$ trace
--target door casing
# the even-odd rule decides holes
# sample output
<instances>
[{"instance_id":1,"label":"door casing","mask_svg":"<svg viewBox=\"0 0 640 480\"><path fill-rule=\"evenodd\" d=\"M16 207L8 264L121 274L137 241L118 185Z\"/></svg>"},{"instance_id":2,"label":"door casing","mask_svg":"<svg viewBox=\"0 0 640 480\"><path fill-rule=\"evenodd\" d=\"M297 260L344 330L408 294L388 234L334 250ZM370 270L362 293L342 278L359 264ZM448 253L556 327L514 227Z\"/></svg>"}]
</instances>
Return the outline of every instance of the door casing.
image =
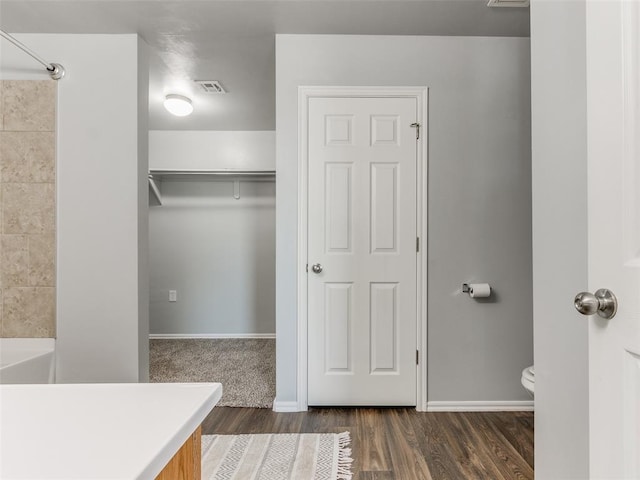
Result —
<instances>
[{"instance_id":1,"label":"door casing","mask_svg":"<svg viewBox=\"0 0 640 480\"><path fill-rule=\"evenodd\" d=\"M417 306L416 333L419 362L416 371L417 378L416 411L427 411L427 303L428 297L427 286L428 234L427 209L428 192L428 87L353 87L331 86L298 86L298 184L297 297L297 411L304 411L308 410L307 387L308 383L307 344L308 320L307 310L308 296L308 275L307 271L308 255L307 233L308 229L308 123L309 99L319 97L337 98L342 97L367 98L416 98L418 107L417 121L420 125L420 140L417 145L417 176L419 180L417 186L417 230L420 240L420 248L417 254Z\"/></svg>"}]
</instances>

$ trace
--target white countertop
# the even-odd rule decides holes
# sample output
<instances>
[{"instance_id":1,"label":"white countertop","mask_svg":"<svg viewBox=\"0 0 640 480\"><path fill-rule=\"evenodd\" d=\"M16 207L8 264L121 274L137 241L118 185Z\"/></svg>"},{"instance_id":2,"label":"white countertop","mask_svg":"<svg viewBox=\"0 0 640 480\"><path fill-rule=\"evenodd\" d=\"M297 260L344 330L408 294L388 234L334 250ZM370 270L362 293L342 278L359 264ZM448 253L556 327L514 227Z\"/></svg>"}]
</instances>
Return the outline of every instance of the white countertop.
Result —
<instances>
[{"instance_id":1,"label":"white countertop","mask_svg":"<svg viewBox=\"0 0 640 480\"><path fill-rule=\"evenodd\" d=\"M72 384L0 385L0 479L108 479L113 480L154 479L221 398L222 386L217 383L191 383L187 384Z\"/></svg>"}]
</instances>

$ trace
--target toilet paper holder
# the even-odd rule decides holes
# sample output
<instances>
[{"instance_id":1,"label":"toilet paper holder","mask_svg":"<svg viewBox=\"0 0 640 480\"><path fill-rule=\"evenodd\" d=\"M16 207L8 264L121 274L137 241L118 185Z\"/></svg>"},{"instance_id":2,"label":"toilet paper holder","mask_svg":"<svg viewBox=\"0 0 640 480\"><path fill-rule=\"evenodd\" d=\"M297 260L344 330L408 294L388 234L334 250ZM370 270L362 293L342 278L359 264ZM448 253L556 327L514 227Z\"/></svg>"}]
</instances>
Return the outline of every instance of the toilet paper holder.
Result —
<instances>
[{"instance_id":1,"label":"toilet paper holder","mask_svg":"<svg viewBox=\"0 0 640 480\"><path fill-rule=\"evenodd\" d=\"M490 296L492 292L491 286L487 283L473 284L475 283L462 283L462 292L469 294L470 297L475 298L486 298Z\"/></svg>"}]
</instances>

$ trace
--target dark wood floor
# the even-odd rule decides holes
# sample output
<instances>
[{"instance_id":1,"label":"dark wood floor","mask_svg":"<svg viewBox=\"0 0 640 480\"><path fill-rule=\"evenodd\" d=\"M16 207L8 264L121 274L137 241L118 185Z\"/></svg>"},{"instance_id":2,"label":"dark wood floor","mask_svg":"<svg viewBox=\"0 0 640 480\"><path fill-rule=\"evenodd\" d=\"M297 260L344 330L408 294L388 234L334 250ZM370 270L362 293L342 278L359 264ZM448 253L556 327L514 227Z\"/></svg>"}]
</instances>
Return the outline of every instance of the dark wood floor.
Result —
<instances>
[{"instance_id":1,"label":"dark wood floor","mask_svg":"<svg viewBox=\"0 0 640 480\"><path fill-rule=\"evenodd\" d=\"M484 480L533 479L533 412L437 413L419 413L412 409L331 408L311 409L307 412L293 413L275 413L268 409L216 407L203 423L202 434L291 433L325 433L351 431L354 480L461 480L465 479Z\"/></svg>"}]
</instances>

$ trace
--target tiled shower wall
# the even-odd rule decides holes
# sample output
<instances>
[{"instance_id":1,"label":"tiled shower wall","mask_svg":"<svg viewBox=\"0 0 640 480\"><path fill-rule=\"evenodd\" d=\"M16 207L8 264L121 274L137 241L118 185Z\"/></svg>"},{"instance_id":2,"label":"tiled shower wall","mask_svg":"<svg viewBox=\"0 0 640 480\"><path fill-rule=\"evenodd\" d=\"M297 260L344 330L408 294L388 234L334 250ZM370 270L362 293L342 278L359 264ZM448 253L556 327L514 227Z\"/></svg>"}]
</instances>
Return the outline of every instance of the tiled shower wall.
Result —
<instances>
[{"instance_id":1,"label":"tiled shower wall","mask_svg":"<svg viewBox=\"0 0 640 480\"><path fill-rule=\"evenodd\" d=\"M40 81L11 81L5 80L0 82L0 290L2 300L0 304L0 337L55 337L56 328L55 309L56 292L55 285L55 237L55 156L56 82L52 80Z\"/></svg>"}]
</instances>

